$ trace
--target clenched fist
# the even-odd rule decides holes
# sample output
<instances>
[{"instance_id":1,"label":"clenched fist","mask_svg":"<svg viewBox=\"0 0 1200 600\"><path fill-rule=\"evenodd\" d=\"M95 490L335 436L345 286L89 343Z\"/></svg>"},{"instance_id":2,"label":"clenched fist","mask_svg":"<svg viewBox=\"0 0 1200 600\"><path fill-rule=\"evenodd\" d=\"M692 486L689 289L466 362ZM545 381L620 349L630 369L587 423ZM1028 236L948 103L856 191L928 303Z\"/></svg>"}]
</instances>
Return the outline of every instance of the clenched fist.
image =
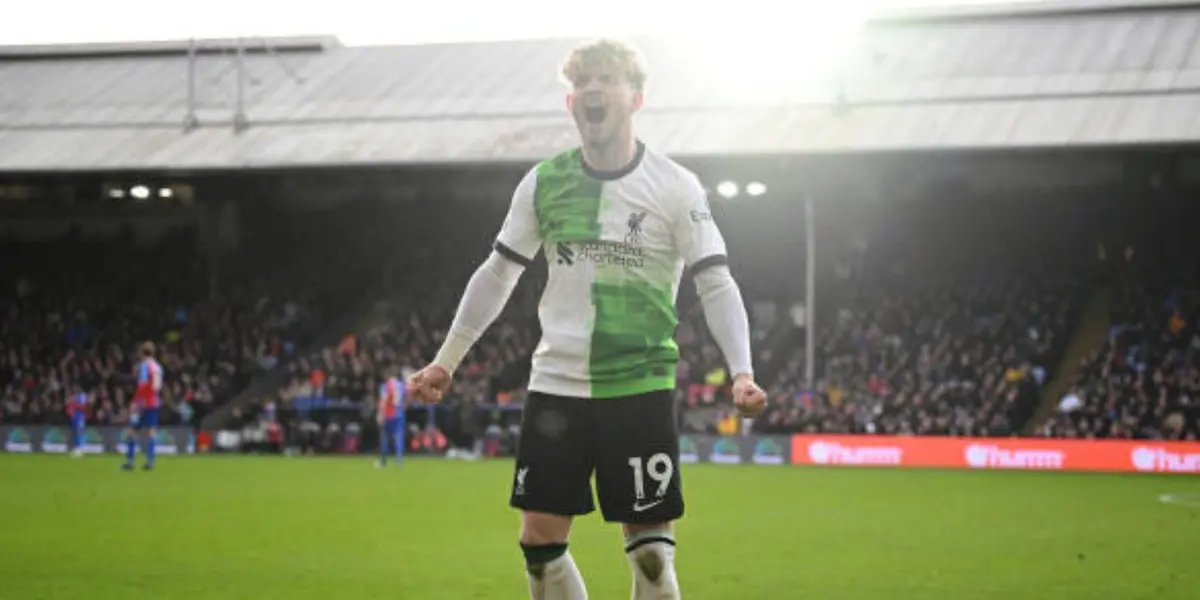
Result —
<instances>
[{"instance_id":1,"label":"clenched fist","mask_svg":"<svg viewBox=\"0 0 1200 600\"><path fill-rule=\"evenodd\" d=\"M766 406L766 393L754 381L751 375L736 375L732 388L734 404L739 413L743 417L754 417L762 413Z\"/></svg>"},{"instance_id":2,"label":"clenched fist","mask_svg":"<svg viewBox=\"0 0 1200 600\"><path fill-rule=\"evenodd\" d=\"M443 396L449 388L452 382L451 374L444 368L436 364L430 364L411 376L407 383L408 391L417 402L424 404L433 404L441 401Z\"/></svg>"}]
</instances>

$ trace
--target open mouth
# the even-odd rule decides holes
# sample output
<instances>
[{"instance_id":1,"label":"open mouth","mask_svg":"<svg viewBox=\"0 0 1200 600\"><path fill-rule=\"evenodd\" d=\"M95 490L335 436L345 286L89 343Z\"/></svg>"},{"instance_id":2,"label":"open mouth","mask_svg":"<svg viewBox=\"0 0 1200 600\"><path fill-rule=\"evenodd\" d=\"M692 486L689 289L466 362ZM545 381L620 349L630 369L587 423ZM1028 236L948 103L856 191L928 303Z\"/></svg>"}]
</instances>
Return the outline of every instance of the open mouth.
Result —
<instances>
[{"instance_id":1,"label":"open mouth","mask_svg":"<svg viewBox=\"0 0 1200 600\"><path fill-rule=\"evenodd\" d=\"M607 111L606 107L600 106L593 106L591 107L585 107L584 116L587 122L591 124L598 124L603 122L607 115Z\"/></svg>"}]
</instances>

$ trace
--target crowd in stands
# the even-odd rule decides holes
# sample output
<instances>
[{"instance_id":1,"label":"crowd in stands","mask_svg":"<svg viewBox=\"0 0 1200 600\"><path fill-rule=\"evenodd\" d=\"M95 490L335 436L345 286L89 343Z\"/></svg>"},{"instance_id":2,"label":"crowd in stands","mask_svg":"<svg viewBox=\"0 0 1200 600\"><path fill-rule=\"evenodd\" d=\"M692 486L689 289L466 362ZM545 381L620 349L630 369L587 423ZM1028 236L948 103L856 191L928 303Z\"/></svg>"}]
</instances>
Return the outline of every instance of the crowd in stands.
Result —
<instances>
[{"instance_id":1,"label":"crowd in stands","mask_svg":"<svg viewBox=\"0 0 1200 600\"><path fill-rule=\"evenodd\" d=\"M1019 210L988 214L990 206L975 207L982 215L969 210L939 211L935 205L925 213L895 214L869 238L858 238L836 261L817 334L814 390L802 381L804 349L796 349L768 382L773 407L759 424L759 431L994 436L1015 435L1037 407L1040 389L1056 367L1089 290L1091 269L1085 257L1060 240L1062 222L1031 225Z\"/></svg>"},{"instance_id":2,"label":"crowd in stands","mask_svg":"<svg viewBox=\"0 0 1200 600\"><path fill-rule=\"evenodd\" d=\"M1109 328L1103 344L1082 358L1078 374L1061 399L1055 415L1040 430L1041 435L1078 438L1200 440L1200 322L1200 288L1197 269L1200 247L1189 231L1183 243L1164 249L1161 244L1146 244L1139 253L1131 246L1120 259L1129 269L1119 273L1112 295Z\"/></svg>"},{"instance_id":3,"label":"crowd in stands","mask_svg":"<svg viewBox=\"0 0 1200 600\"><path fill-rule=\"evenodd\" d=\"M1008 219L934 207L912 213L906 223L903 210L880 219L881 226L830 254L822 287L816 388L810 391L804 384L803 337L769 338L776 325L789 326L798 277L760 266L771 258L752 239L763 232L726 229L751 317L760 372L771 396L771 410L753 426L757 432L817 431L869 433L976 435L1013 435L1030 418L1039 398L1039 390L1057 365L1091 285L1088 245L1063 243L1064 220L1031 227L1022 211L1007 211ZM470 270L459 270L460 281L397 304L405 310L365 336L297 359L288 367L292 377L276 399L284 405L317 394L336 400L371 400L387 366L398 365L410 372L433 354L453 314L453 298ZM470 419L474 430L507 424L493 410L522 400L529 356L536 341L535 309L541 274L526 277L503 317L468 358L438 418L439 427L455 431ZM707 331L702 310L685 282L680 298L678 397L687 429L735 434L742 423L732 416L723 357ZM752 268L738 269L738 251L744 248L754 260L743 262ZM966 218L972 227L953 220Z\"/></svg>"},{"instance_id":4,"label":"crowd in stands","mask_svg":"<svg viewBox=\"0 0 1200 600\"><path fill-rule=\"evenodd\" d=\"M133 389L134 350L141 340L161 337L167 393L175 399L173 415L203 409L240 374L239 367L217 347L193 336L198 330L230 317L224 306L200 307L196 304L203 278L185 237L164 240L152 248L139 249L122 240L72 240L35 244L7 244L4 249L7 285L0 331L0 419L7 423L66 422L65 400L82 391L92 398L90 421L100 424L120 422Z\"/></svg>"},{"instance_id":5,"label":"crowd in stands","mask_svg":"<svg viewBox=\"0 0 1200 600\"><path fill-rule=\"evenodd\" d=\"M944 201L872 209L870 222L833 215L818 248L816 346L813 386L805 382L804 322L794 304L803 301L803 270L780 270L800 262L805 245L790 235L794 222L770 231L766 217L724 228L751 316L758 377L770 395L770 409L752 425L754 431L990 436L1016 435L1030 421L1080 322L1081 308L1098 289L1116 283L1110 338L1084 360L1059 412L1037 433L1056 436L1197 438L1200 428L1200 334L1196 286L1166 286L1129 266L1118 281L1098 254L1078 205L1038 206ZM497 219L482 219L448 234L434 215L398 240L358 212L270 218L275 232L253 230L235 256L220 261L216 284L191 234L170 236L149 248L117 240L6 244L0 321L0 423L64 422L66 397L79 389L93 396L91 423L121 423L132 386L133 348L143 338L157 341L167 377L168 422L195 423L261 374L275 372L279 383L254 406L234 413L246 423L273 423L281 416L288 436L326 450L357 448L373 422L377 390L389 369L407 376L433 355L451 321L462 286L487 250ZM409 420L415 444L442 448L484 439L498 448L511 442L538 332L536 308L546 272L542 264L527 273L499 321L468 356L446 401L434 411L414 408ZM680 295L678 400L686 430L734 434L748 425L733 417L723 357L708 332L702 311L686 281ZM368 314L368 304L384 307L367 326L321 346L308 343L343 315ZM785 245L790 259L780 263L777 250Z\"/></svg>"},{"instance_id":6,"label":"crowd in stands","mask_svg":"<svg viewBox=\"0 0 1200 600\"><path fill-rule=\"evenodd\" d=\"M74 229L62 239L2 243L0 306L0 423L67 423L66 401L81 392L89 396L88 422L97 425L125 423L134 384L137 345L143 341L154 341L165 372L162 419L163 424L194 424L256 376L285 361L320 325L323 316L345 308L347 285L366 274L344 263L351 256L321 246L331 231L329 220L306 219L284 220L274 216L272 232L257 231L238 253L209 261L198 249L195 226L178 228L157 239L142 240L126 232L116 236L83 237ZM306 239L314 245L293 245L293 239Z\"/></svg>"}]
</instances>

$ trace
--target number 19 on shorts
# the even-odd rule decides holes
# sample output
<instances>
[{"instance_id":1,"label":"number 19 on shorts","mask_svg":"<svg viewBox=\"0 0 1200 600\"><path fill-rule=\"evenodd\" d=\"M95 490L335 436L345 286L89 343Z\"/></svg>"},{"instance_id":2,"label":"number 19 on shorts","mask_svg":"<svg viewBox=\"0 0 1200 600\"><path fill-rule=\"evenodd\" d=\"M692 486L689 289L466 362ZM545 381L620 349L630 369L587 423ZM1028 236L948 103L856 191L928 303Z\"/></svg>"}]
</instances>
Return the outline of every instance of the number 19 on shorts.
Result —
<instances>
[{"instance_id":1,"label":"number 19 on shorts","mask_svg":"<svg viewBox=\"0 0 1200 600\"><path fill-rule=\"evenodd\" d=\"M664 498L674 474L674 467L670 456L665 453L655 453L643 462L642 457L629 457L628 462L632 472L636 500L644 500L646 496L646 483L647 477L656 487L654 494L656 498Z\"/></svg>"}]
</instances>

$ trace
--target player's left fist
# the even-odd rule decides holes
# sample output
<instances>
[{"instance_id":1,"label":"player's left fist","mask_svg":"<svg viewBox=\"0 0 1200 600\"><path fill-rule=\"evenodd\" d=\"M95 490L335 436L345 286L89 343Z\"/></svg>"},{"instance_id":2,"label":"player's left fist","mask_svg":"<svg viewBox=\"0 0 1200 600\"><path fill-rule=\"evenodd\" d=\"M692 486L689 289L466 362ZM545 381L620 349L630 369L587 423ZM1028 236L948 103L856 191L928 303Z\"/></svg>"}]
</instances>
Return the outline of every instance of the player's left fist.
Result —
<instances>
[{"instance_id":1,"label":"player's left fist","mask_svg":"<svg viewBox=\"0 0 1200 600\"><path fill-rule=\"evenodd\" d=\"M751 375L743 374L735 377L732 389L734 404L739 413L743 417L755 417L762 413L766 406L766 392L756 384Z\"/></svg>"}]
</instances>

